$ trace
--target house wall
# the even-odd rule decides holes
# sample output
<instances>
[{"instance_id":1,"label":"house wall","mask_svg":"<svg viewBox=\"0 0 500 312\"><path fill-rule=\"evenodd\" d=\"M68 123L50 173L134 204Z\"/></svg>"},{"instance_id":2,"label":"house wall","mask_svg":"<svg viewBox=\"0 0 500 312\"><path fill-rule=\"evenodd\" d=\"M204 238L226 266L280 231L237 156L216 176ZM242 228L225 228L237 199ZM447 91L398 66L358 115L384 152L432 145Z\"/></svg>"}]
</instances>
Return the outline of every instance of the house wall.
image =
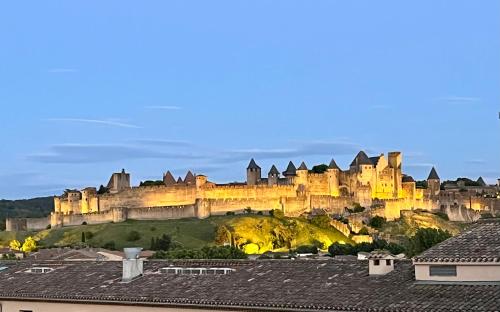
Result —
<instances>
[{"instance_id":1,"label":"house wall","mask_svg":"<svg viewBox=\"0 0 500 312\"><path fill-rule=\"evenodd\" d=\"M415 263L415 279L421 281L468 281L472 282L481 281L485 281L489 282L493 281L500 282L500 264L482 264L478 263L470 264L457 264L457 276L430 276L430 265L453 265L450 263L425 263L423 264Z\"/></svg>"},{"instance_id":2,"label":"house wall","mask_svg":"<svg viewBox=\"0 0 500 312\"><path fill-rule=\"evenodd\" d=\"M124 312L206 312L221 311L223 310L211 309L196 309L153 307L145 307L129 305L103 305L99 304L61 303L41 302L19 301L0 301L0 312L17 312L21 311L44 312L113 312L117 311Z\"/></svg>"}]
</instances>

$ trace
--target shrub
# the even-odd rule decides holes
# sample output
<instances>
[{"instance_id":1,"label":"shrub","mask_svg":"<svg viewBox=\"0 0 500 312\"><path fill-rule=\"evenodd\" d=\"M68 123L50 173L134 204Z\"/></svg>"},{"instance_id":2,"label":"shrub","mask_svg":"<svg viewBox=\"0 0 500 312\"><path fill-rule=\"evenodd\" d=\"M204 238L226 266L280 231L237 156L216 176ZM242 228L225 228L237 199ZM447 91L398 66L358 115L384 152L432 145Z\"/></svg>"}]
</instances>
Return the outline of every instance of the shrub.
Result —
<instances>
[{"instance_id":1,"label":"shrub","mask_svg":"<svg viewBox=\"0 0 500 312\"><path fill-rule=\"evenodd\" d=\"M242 251L236 247L224 246L221 247L217 246L212 247L205 247L201 249L180 249L166 252L164 251L159 251L154 254L152 258L161 259L246 259L247 255Z\"/></svg>"},{"instance_id":2,"label":"shrub","mask_svg":"<svg viewBox=\"0 0 500 312\"><path fill-rule=\"evenodd\" d=\"M263 212L262 211L258 211L257 214L258 215L263 215Z\"/></svg>"},{"instance_id":3,"label":"shrub","mask_svg":"<svg viewBox=\"0 0 500 312\"><path fill-rule=\"evenodd\" d=\"M381 227L385 224L386 220L385 218L379 216L375 216L370 220L369 225L372 227L378 229L383 228Z\"/></svg>"},{"instance_id":4,"label":"shrub","mask_svg":"<svg viewBox=\"0 0 500 312\"><path fill-rule=\"evenodd\" d=\"M48 230L51 229L51 225L50 224L46 226L47 231Z\"/></svg>"},{"instance_id":5,"label":"shrub","mask_svg":"<svg viewBox=\"0 0 500 312\"><path fill-rule=\"evenodd\" d=\"M167 251L171 248L172 242L170 235L164 234L160 237L155 239L156 238L152 238L151 241L151 250L166 251Z\"/></svg>"},{"instance_id":6,"label":"shrub","mask_svg":"<svg viewBox=\"0 0 500 312\"><path fill-rule=\"evenodd\" d=\"M295 251L296 253L305 254L309 253L316 254L318 253L318 249L316 246L312 245L300 245L302 246L298 246Z\"/></svg>"},{"instance_id":7,"label":"shrub","mask_svg":"<svg viewBox=\"0 0 500 312\"><path fill-rule=\"evenodd\" d=\"M105 248L103 249L116 250L116 246L114 241L111 241L107 242L101 247Z\"/></svg>"},{"instance_id":8,"label":"shrub","mask_svg":"<svg viewBox=\"0 0 500 312\"><path fill-rule=\"evenodd\" d=\"M449 218L447 214L443 212L439 211L437 212L434 213L434 214L439 217L447 221L449 221Z\"/></svg>"},{"instance_id":9,"label":"shrub","mask_svg":"<svg viewBox=\"0 0 500 312\"><path fill-rule=\"evenodd\" d=\"M369 235L369 231L368 228L364 227L362 227L358 233L360 235Z\"/></svg>"},{"instance_id":10,"label":"shrub","mask_svg":"<svg viewBox=\"0 0 500 312\"><path fill-rule=\"evenodd\" d=\"M150 231L154 232L155 230L156 232L156 227L152 226L151 228L150 226Z\"/></svg>"},{"instance_id":11,"label":"shrub","mask_svg":"<svg viewBox=\"0 0 500 312\"><path fill-rule=\"evenodd\" d=\"M272 217L279 218L283 218L284 216L284 214L282 210L278 209L272 209L274 210L270 210L269 213Z\"/></svg>"},{"instance_id":12,"label":"shrub","mask_svg":"<svg viewBox=\"0 0 500 312\"><path fill-rule=\"evenodd\" d=\"M226 215L229 216L234 216L235 214L235 212L233 211L230 211L226 212Z\"/></svg>"},{"instance_id":13,"label":"shrub","mask_svg":"<svg viewBox=\"0 0 500 312\"><path fill-rule=\"evenodd\" d=\"M127 234L126 239L127 241L131 241L130 242L139 240L141 238L141 234L138 232L134 230L132 231L131 231Z\"/></svg>"},{"instance_id":14,"label":"shrub","mask_svg":"<svg viewBox=\"0 0 500 312\"><path fill-rule=\"evenodd\" d=\"M92 239L94 237L94 233L89 231L86 231L85 234L86 240Z\"/></svg>"},{"instance_id":15,"label":"shrub","mask_svg":"<svg viewBox=\"0 0 500 312\"><path fill-rule=\"evenodd\" d=\"M251 207L248 207L244 209L244 212L247 214L251 214L252 212L252 211Z\"/></svg>"},{"instance_id":16,"label":"shrub","mask_svg":"<svg viewBox=\"0 0 500 312\"><path fill-rule=\"evenodd\" d=\"M224 225L220 225L216 228L215 233L215 243L218 245L223 245L231 242L231 233L229 229Z\"/></svg>"}]
</instances>

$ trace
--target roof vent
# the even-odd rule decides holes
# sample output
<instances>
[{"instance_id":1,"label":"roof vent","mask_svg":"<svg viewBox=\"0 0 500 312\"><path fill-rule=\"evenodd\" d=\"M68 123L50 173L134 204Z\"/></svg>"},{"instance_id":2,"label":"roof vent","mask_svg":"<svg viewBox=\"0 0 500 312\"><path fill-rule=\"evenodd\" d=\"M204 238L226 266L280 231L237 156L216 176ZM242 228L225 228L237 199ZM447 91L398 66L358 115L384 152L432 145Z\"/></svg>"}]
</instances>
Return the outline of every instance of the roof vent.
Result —
<instances>
[{"instance_id":1,"label":"roof vent","mask_svg":"<svg viewBox=\"0 0 500 312\"><path fill-rule=\"evenodd\" d=\"M226 275L231 273L235 271L234 269L230 268L204 268L200 267L196 268L171 267L170 267L160 268L160 272L164 274L181 275Z\"/></svg>"},{"instance_id":2,"label":"roof vent","mask_svg":"<svg viewBox=\"0 0 500 312\"><path fill-rule=\"evenodd\" d=\"M394 261L397 257L388 252L384 251L374 251L368 256L369 264L369 275L384 275L394 270Z\"/></svg>"},{"instance_id":3,"label":"roof vent","mask_svg":"<svg viewBox=\"0 0 500 312\"><path fill-rule=\"evenodd\" d=\"M46 267L33 267L26 271L28 273L33 273L42 274L51 272L55 269L47 267Z\"/></svg>"}]
</instances>

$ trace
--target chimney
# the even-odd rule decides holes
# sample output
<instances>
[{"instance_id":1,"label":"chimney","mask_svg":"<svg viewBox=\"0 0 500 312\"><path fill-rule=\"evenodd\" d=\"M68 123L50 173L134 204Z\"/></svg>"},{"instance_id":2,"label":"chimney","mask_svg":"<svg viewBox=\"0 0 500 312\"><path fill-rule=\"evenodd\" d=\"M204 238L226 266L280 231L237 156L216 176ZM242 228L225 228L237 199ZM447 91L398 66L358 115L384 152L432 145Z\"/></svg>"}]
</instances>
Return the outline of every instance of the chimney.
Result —
<instances>
[{"instance_id":1,"label":"chimney","mask_svg":"<svg viewBox=\"0 0 500 312\"><path fill-rule=\"evenodd\" d=\"M123 267L122 282L129 282L135 278L139 276L143 275L143 259L139 259L139 255L143 248L124 248L125 257L123 260Z\"/></svg>"},{"instance_id":2,"label":"chimney","mask_svg":"<svg viewBox=\"0 0 500 312\"><path fill-rule=\"evenodd\" d=\"M384 275L394 270L394 262L397 257L388 252L382 251L374 251L368 256L369 268L369 275Z\"/></svg>"}]
</instances>

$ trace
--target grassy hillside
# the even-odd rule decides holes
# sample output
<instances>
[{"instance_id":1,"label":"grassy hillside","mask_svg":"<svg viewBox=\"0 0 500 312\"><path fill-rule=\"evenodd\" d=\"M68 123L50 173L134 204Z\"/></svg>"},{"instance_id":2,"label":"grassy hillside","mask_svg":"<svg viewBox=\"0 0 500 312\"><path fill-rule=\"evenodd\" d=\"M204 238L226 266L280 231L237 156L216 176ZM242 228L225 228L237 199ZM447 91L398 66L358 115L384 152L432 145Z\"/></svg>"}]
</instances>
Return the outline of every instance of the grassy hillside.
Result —
<instances>
[{"instance_id":1,"label":"grassy hillside","mask_svg":"<svg viewBox=\"0 0 500 312\"><path fill-rule=\"evenodd\" d=\"M92 238L86 240L91 246L102 246L113 241L117 249L129 246L138 246L149 249L152 238L167 234L171 236L173 240L183 247L188 248L199 248L215 244L215 233L218 226L223 225L231 231L235 243L241 247L248 244L258 247L259 254L269 250L282 250L288 248L281 246L278 242L283 240L289 242L291 248L305 244L321 243L327 248L331 243L341 241L348 243L353 242L334 228L322 229L310 224L307 220L298 218L274 218L269 216L251 215L241 215L237 216L224 216L212 217L203 220L191 219L152 221L138 221L130 220L120 223L113 223L98 225L85 225L46 230L36 233L14 233L0 232L0 244L6 245L13 238L21 239L28 235L35 235L42 246L56 246L75 245L81 242L82 232L91 232ZM127 237L132 230L140 233L140 238L135 241L128 241Z\"/></svg>"},{"instance_id":2,"label":"grassy hillside","mask_svg":"<svg viewBox=\"0 0 500 312\"><path fill-rule=\"evenodd\" d=\"M41 197L37 198L22 200L0 200L0 230L3 230L5 227L5 217L29 217L33 218L46 216L50 214L54 207L53 201L53 197Z\"/></svg>"}]
</instances>

